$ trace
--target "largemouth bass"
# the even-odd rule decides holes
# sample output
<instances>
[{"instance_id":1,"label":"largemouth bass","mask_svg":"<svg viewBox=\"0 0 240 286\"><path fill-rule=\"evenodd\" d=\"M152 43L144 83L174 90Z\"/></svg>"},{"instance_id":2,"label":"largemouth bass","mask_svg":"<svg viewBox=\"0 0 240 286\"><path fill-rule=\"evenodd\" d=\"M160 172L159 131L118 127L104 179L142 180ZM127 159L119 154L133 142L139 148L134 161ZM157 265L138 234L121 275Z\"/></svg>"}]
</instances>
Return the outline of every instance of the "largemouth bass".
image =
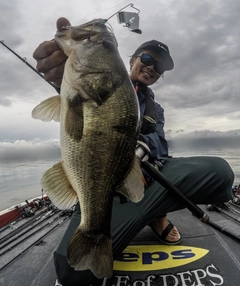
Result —
<instances>
[{"instance_id":1,"label":"largemouth bass","mask_svg":"<svg viewBox=\"0 0 240 286\"><path fill-rule=\"evenodd\" d=\"M69 27L65 30L56 34L55 39L57 43L68 57L65 66L60 95L47 99L34 108L32 112L32 117L46 121L54 120L60 122L60 144L62 160L44 173L41 183L43 188L55 205L61 209L69 208L79 200L81 212L81 222L68 246L67 254L69 263L76 270L90 269L98 279L112 276L113 266L111 231L111 219L113 196L114 192L120 192L132 201L137 202L143 198L144 186L141 169L135 155L135 149L139 133L139 109L136 95L124 64L118 52L117 43L113 33L104 23L103 19L97 19L79 26Z\"/></svg>"}]
</instances>

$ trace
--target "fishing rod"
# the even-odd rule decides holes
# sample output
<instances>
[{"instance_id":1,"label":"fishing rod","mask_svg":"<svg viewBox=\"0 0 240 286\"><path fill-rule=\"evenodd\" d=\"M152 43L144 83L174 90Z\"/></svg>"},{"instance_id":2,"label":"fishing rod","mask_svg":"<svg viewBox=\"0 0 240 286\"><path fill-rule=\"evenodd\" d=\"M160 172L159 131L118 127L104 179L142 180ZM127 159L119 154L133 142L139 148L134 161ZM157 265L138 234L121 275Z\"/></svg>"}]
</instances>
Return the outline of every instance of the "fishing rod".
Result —
<instances>
[{"instance_id":1,"label":"fishing rod","mask_svg":"<svg viewBox=\"0 0 240 286\"><path fill-rule=\"evenodd\" d=\"M19 208L18 211L17 215L19 216L13 221L12 220L15 216L16 218L16 213L15 213L10 217L8 218L8 222L4 224L5 225L0 228L0 233L1 233L6 230L6 229L11 227L19 221L23 219L23 208Z\"/></svg>"},{"instance_id":2,"label":"fishing rod","mask_svg":"<svg viewBox=\"0 0 240 286\"><path fill-rule=\"evenodd\" d=\"M227 210L236 214L239 214L240 216L240 209L233 205L232 206L230 202L225 202L227 203L223 203L222 206L223 208Z\"/></svg>"},{"instance_id":3,"label":"fishing rod","mask_svg":"<svg viewBox=\"0 0 240 286\"><path fill-rule=\"evenodd\" d=\"M240 205L235 203L231 201L229 201L228 204L229 204L239 209L240 209Z\"/></svg>"},{"instance_id":4,"label":"fishing rod","mask_svg":"<svg viewBox=\"0 0 240 286\"><path fill-rule=\"evenodd\" d=\"M17 57L30 68L36 73L49 84L55 89L56 89L55 85L52 83L45 80L43 75L39 72L31 65L28 63L26 58L25 57L23 58L15 52L8 46L5 44L3 40L1 40L0 43L11 52Z\"/></svg>"},{"instance_id":5,"label":"fishing rod","mask_svg":"<svg viewBox=\"0 0 240 286\"><path fill-rule=\"evenodd\" d=\"M217 211L217 212L222 214L239 223L240 223L240 218L237 218L234 216L225 211L222 207L212 204L208 205L207 204L207 208L209 211L213 211L213 210Z\"/></svg>"},{"instance_id":6,"label":"fishing rod","mask_svg":"<svg viewBox=\"0 0 240 286\"><path fill-rule=\"evenodd\" d=\"M0 233L1 233L6 230L6 229L11 227L19 221L20 221L26 216L24 216L26 208L25 206L16 206L15 209L19 212L16 214L17 213L13 213L11 217L8 218L8 222L3 225L5 226L1 227L0 228ZM17 215L19 216L13 221L11 220ZM29 204L28 201L27 204ZM1 238L0 240L1 242Z\"/></svg>"},{"instance_id":7,"label":"fishing rod","mask_svg":"<svg viewBox=\"0 0 240 286\"><path fill-rule=\"evenodd\" d=\"M149 147L144 143L140 141L138 141L136 148L136 155L141 164L141 165L147 173L151 175L153 179L154 179L173 195L182 201L186 208L190 210L194 216L195 216L201 220L202 222L207 224L237 241L239 244L240 242L240 236L238 236L231 232L214 222L210 220L210 217L200 208L195 204L192 202L183 194L169 181L165 177L162 173L157 170L153 165L148 162L148 160L150 153Z\"/></svg>"},{"instance_id":8,"label":"fishing rod","mask_svg":"<svg viewBox=\"0 0 240 286\"><path fill-rule=\"evenodd\" d=\"M60 221L55 225L47 232L44 234L30 245L24 250L15 257L0 268L0 272L2 270L8 266L17 259L31 248L31 247L40 243L44 237L45 237L53 231L58 227L64 223L68 218L69 220L70 215L68 215Z\"/></svg>"},{"instance_id":9,"label":"fishing rod","mask_svg":"<svg viewBox=\"0 0 240 286\"><path fill-rule=\"evenodd\" d=\"M37 222L37 223L26 230L25 230L29 225L31 222L35 222L33 221L28 222L21 227L20 227L14 231L5 236L6 237L1 238L0 243L1 244L2 244L7 241L8 242L1 246L0 245L0 250L4 248L7 244L9 244L15 240L19 238L37 226L42 223L50 217L59 212L61 211L59 210L54 210L50 212L52 213L47 214L41 221L41 216L37 218L34 219L39 222ZM9 241L8 240L12 238L13 236L13 239ZM26 231L23 231L24 230ZM17 235L19 236L16 236Z\"/></svg>"},{"instance_id":10,"label":"fishing rod","mask_svg":"<svg viewBox=\"0 0 240 286\"><path fill-rule=\"evenodd\" d=\"M25 237L24 238L13 245L6 249L2 252L0 252L0 256L11 250L17 246L22 242L26 240L30 237L37 233L38 231L39 233L39 229L36 229L36 230L32 232L32 233ZM62 215L60 213L60 215L54 218L49 222L48 222L41 227L41 230L50 224L59 219ZM20 236L16 238L15 237L13 241L20 237ZM8 243L3 246L5 247L10 243ZM2 246L1 249L3 248Z\"/></svg>"},{"instance_id":11,"label":"fishing rod","mask_svg":"<svg viewBox=\"0 0 240 286\"><path fill-rule=\"evenodd\" d=\"M45 211L46 213L47 209L44 209L32 218L28 220L25 224L15 227L15 229L11 232L0 238L0 245L6 237L11 236L12 236L14 232L15 233L19 231L25 227L33 221L39 219L39 215L40 217ZM18 220L17 220L13 222L4 229L6 229L14 224L18 222ZM19 220L23 220L23 217L22 217L20 218L19 219Z\"/></svg>"},{"instance_id":12,"label":"fishing rod","mask_svg":"<svg viewBox=\"0 0 240 286\"><path fill-rule=\"evenodd\" d=\"M0 244L1 244L5 237L13 236L16 232L19 232L26 227L32 222L39 219L39 217L43 215L44 213L48 211L51 204L49 204L44 200L38 200L38 199L33 201L34 203L38 202L38 209L39 209L43 206L45 206L46 207L36 214L34 213L34 217L33 217L26 222L26 223L16 227L15 228L13 231L0 238ZM26 208L24 207L21 208L22 214L22 216L10 224L1 229L0 232L2 232L13 225L19 221L24 220L22 219L28 216L25 216L24 217ZM29 205L29 203L30 202L26 201L27 205ZM33 208L30 206L31 209L35 209Z\"/></svg>"}]
</instances>

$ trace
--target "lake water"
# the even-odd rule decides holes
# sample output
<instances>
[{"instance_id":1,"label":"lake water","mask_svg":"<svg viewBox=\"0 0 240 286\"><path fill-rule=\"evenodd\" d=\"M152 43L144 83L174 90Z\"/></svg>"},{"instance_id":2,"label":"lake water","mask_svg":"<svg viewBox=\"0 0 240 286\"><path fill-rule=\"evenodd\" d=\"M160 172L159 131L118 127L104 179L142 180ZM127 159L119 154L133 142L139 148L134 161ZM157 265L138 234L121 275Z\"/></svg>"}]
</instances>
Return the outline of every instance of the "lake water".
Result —
<instances>
[{"instance_id":1,"label":"lake water","mask_svg":"<svg viewBox=\"0 0 240 286\"><path fill-rule=\"evenodd\" d=\"M18 204L28 199L41 195L41 191L40 180L44 172L60 160L59 157L55 159L47 160L28 160L1 160L0 167L0 185L1 187L0 192L1 196L0 205L0 210L4 209L11 206ZM235 183L238 184L240 183L240 149L233 149L211 150L192 151L170 150L170 155L174 157L201 156L218 156L223 158L228 161L233 170L235 174Z\"/></svg>"}]
</instances>

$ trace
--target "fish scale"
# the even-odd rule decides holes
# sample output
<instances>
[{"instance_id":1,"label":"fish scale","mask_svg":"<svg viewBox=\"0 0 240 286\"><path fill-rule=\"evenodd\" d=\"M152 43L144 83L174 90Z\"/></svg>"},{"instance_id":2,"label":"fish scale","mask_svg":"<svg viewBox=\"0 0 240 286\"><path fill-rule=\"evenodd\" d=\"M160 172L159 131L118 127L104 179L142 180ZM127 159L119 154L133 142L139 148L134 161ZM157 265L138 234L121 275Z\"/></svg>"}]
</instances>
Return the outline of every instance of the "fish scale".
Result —
<instances>
[{"instance_id":1,"label":"fish scale","mask_svg":"<svg viewBox=\"0 0 240 286\"><path fill-rule=\"evenodd\" d=\"M113 192L120 192L135 203L142 199L144 191L144 185L140 165L135 155L135 149L139 133L139 110L137 97L117 48L117 42L112 32L107 28L102 19L97 19L82 25L69 28L55 35L55 40L68 57L65 65L60 97L49 98L38 105L32 112L32 117L46 121L55 120L60 122L60 143L62 162L58 163L45 172L41 181L43 188L56 206L63 209L79 200L81 212L81 221L68 246L67 253L69 263L76 271L90 269L97 278L110 277L113 271L113 264L111 230L111 220L113 196Z\"/></svg>"}]
</instances>

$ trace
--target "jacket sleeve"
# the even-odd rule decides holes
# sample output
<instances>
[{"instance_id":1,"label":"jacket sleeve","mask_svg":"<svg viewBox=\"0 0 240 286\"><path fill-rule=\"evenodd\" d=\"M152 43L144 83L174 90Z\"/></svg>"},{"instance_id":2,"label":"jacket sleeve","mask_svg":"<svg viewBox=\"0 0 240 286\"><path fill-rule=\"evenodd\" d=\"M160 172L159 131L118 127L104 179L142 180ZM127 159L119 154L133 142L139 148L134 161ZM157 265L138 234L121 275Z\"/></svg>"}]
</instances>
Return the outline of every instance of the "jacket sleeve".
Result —
<instances>
[{"instance_id":1,"label":"jacket sleeve","mask_svg":"<svg viewBox=\"0 0 240 286\"><path fill-rule=\"evenodd\" d=\"M164 126L165 122L164 113L164 109L157 103L156 102L158 109L158 116L156 126L156 131L148 134L144 134L140 133L139 138L140 141L142 141L147 144L151 151L151 156L157 159L161 159L163 157L167 157L168 155L168 144L166 139L165 138Z\"/></svg>"}]
</instances>

